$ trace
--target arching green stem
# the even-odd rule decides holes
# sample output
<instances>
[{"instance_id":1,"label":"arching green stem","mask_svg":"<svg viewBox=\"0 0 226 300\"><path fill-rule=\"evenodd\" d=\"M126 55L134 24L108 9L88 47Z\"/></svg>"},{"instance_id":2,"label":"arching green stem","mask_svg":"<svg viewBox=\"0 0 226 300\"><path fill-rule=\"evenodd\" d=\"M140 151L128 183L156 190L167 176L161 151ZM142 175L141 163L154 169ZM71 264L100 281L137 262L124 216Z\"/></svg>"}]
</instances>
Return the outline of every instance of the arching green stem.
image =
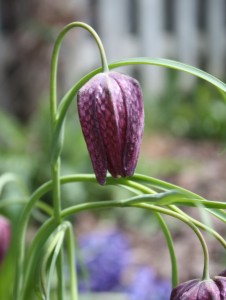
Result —
<instances>
[{"instance_id":1,"label":"arching green stem","mask_svg":"<svg viewBox=\"0 0 226 300\"><path fill-rule=\"evenodd\" d=\"M99 37L92 27L84 23L80 22L73 22L64 27L58 36L54 45L51 63L50 91L50 102L51 122L52 132L54 138L54 134L58 117L57 110L57 72L58 62L60 47L62 43L64 37L72 28L79 27L84 29L91 33L95 40L98 46L100 52L102 64L103 71L108 71L108 66L104 49L101 41ZM59 223L61 222L60 217L61 205L60 184L59 180L60 174L60 149L59 149L56 156L53 157L56 159L51 160L52 169L53 187L54 214L57 221ZM58 143L54 143L54 147L61 148L60 141L56 142Z\"/></svg>"},{"instance_id":2,"label":"arching green stem","mask_svg":"<svg viewBox=\"0 0 226 300\"><path fill-rule=\"evenodd\" d=\"M61 217L61 199L60 176L60 171L61 161L60 154L63 142L63 132L62 128L63 124L63 119L57 140L54 140L55 136L56 125L58 117L57 108L57 72L59 52L63 39L67 32L76 27L82 28L88 31L94 38L98 46L100 52L102 64L103 71L106 72L108 71L108 66L104 49L101 41L99 37L92 27L84 23L80 22L73 22L64 27L58 36L54 45L51 63L50 91L50 104L51 120L52 138L53 136L52 143L51 152L54 152L55 156L51 154L51 167L53 183L53 199L54 217L58 225L62 222ZM58 262L62 259L60 255L57 263L58 269L58 276L59 282L63 282L63 273L61 264ZM58 295L58 299L62 299L62 290L59 284Z\"/></svg>"},{"instance_id":3,"label":"arching green stem","mask_svg":"<svg viewBox=\"0 0 226 300\"><path fill-rule=\"evenodd\" d=\"M171 272L172 284L172 288L175 288L178 284L179 280L178 279L178 274L177 261L175 253L173 241L169 230L167 225L161 214L160 214L156 212L155 215L158 220L163 232L166 239L170 255L171 261Z\"/></svg>"},{"instance_id":4,"label":"arching green stem","mask_svg":"<svg viewBox=\"0 0 226 300\"><path fill-rule=\"evenodd\" d=\"M52 123L55 123L57 116L57 88L56 90L57 84L57 74L58 60L60 48L64 37L71 29L78 27L82 28L89 32L92 35L96 42L100 52L101 58L102 68L104 72L108 72L108 65L104 48L100 39L98 35L93 28L86 24L82 22L73 22L64 27L58 36L54 45L54 46L51 63L51 77L50 81L51 109Z\"/></svg>"},{"instance_id":5,"label":"arching green stem","mask_svg":"<svg viewBox=\"0 0 226 300\"><path fill-rule=\"evenodd\" d=\"M175 217L187 224L190 228L191 227L197 236L201 244L203 252L204 258L204 264L203 269L202 280L206 280L210 278L209 273L209 254L207 246L205 241L201 233L195 225L189 220L183 216L182 216L177 213L175 214L177 215L171 214L170 215L168 211L165 213L173 217ZM136 204L132 206L143 208L146 208L151 210L155 210L157 208L153 208L153 206L145 203L140 203L142 204ZM162 208L160 209L158 206L159 212L161 212Z\"/></svg>"},{"instance_id":6,"label":"arching green stem","mask_svg":"<svg viewBox=\"0 0 226 300\"><path fill-rule=\"evenodd\" d=\"M189 220L198 227L204 230L216 238L216 241L217 239L226 250L226 242L224 238L216 231L212 228L206 225L192 217L187 214L176 206L174 205L170 205L169 208L178 213L181 214Z\"/></svg>"}]
</instances>

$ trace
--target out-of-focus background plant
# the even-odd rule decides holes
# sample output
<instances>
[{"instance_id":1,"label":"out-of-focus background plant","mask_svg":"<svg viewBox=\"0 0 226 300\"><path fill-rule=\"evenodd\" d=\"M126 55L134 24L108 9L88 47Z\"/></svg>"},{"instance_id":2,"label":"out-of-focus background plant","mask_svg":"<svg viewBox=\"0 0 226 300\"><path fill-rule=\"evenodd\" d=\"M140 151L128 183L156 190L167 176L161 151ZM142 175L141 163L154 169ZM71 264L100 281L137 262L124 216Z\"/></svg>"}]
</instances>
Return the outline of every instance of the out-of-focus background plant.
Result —
<instances>
[{"instance_id":1,"label":"out-of-focus background plant","mask_svg":"<svg viewBox=\"0 0 226 300\"><path fill-rule=\"evenodd\" d=\"M225 41L226 23L226 0L213 1L189 0L114 1L106 0L55 1L1 0L0 27L0 174L11 173L18 175L21 179L20 183L14 181L4 185L4 176L0 183L1 198L10 201L14 199L22 198L50 178L49 159L49 112L48 95L50 56L54 39L59 28L71 21L78 20L85 21L92 25L100 34L110 61L123 57L135 56L164 57L176 59L204 69L223 80L226 73L226 45ZM126 71L136 76L140 81L144 92L146 119L144 140L137 171L162 178L192 190L210 199L225 199L226 164L225 153L226 107L219 94L210 86L189 76L157 67L128 67ZM107 250L103 248L115 232L119 232L120 243L114 242L126 252L119 268L115 286L101 291L129 291L130 295L138 295L140 287L148 285L150 281L164 283L170 276L170 264L163 236L154 217L140 210L132 210L126 215L119 210L115 209L91 215L83 214L75 221L82 249L86 247L84 253L91 255L80 259L86 274L90 273L91 283L93 266ZM100 64L95 44L89 37L76 31L69 34L62 48L62 57L60 62L59 91L60 95L72 85L79 77ZM62 158L62 173L93 172L75 112L76 102L70 111L65 131L66 135ZM175 222L172 228L180 263L183 269L182 280L198 276L201 252L194 258L188 249L198 246L188 230ZM126 192L105 187L96 189L93 185L77 184L63 187L63 206L78 202L126 197ZM7 292L13 277L11 270L15 260L12 241L10 250L0 268L0 298L7 299ZM209 238L210 251L213 258L218 257L218 262L213 263L213 270L220 271L219 266L226 263L225 259L219 249L215 248L213 240ZM11 208L1 209L0 213L12 220L12 237L20 207L13 204ZM36 210L27 240L31 240L38 224L46 217ZM150 295L140 295L130 299L153 300ZM221 232L218 222L212 224ZM111 269L111 263L106 257L106 263ZM50 199L47 194L45 201L50 204ZM112 255L117 259L117 250ZM189 238L189 245L183 242ZM99 270L104 274L100 264ZM159 256L160 260L152 259ZM193 258L193 264L188 263ZM98 274L102 283L103 278Z\"/></svg>"}]
</instances>

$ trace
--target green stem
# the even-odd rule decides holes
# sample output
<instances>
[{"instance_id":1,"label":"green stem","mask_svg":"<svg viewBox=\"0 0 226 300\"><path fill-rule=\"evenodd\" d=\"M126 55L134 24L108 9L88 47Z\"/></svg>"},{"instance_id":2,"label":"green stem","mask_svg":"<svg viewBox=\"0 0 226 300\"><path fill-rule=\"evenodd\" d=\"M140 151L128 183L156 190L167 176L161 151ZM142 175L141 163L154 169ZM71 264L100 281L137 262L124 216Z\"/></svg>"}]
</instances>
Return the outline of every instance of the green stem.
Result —
<instances>
[{"instance_id":1,"label":"green stem","mask_svg":"<svg viewBox=\"0 0 226 300\"><path fill-rule=\"evenodd\" d=\"M92 35L96 42L100 52L103 72L107 72L108 70L108 65L105 52L101 41L99 37L93 28L86 24L81 22L72 22L63 28L63 29L58 36L55 43L52 56L51 67L50 91L51 97L50 102L51 100L51 115L55 117L57 113L57 92L56 88L57 84L57 74L58 60L60 48L64 37L72 28L78 27L82 28L86 30ZM53 118L52 121L55 122L55 118Z\"/></svg>"},{"instance_id":2,"label":"green stem","mask_svg":"<svg viewBox=\"0 0 226 300\"><path fill-rule=\"evenodd\" d=\"M163 232L166 239L170 255L171 261L171 268L172 288L175 288L178 284L178 273L177 262L174 247L173 241L169 230L164 219L163 218L159 213L155 213L155 215L158 220Z\"/></svg>"},{"instance_id":3,"label":"green stem","mask_svg":"<svg viewBox=\"0 0 226 300\"><path fill-rule=\"evenodd\" d=\"M74 235L72 225L70 224L66 234L67 243L68 257L69 266L70 276L70 282L71 296L71 300L78 300L78 291L77 276L75 258L75 254Z\"/></svg>"},{"instance_id":4,"label":"green stem","mask_svg":"<svg viewBox=\"0 0 226 300\"><path fill-rule=\"evenodd\" d=\"M58 158L54 165L53 166L52 170L53 188L53 202L54 200L53 206L54 212L54 216L58 225L59 224L61 223L61 216L60 218L61 210L61 195L60 176L60 170L61 160L59 156Z\"/></svg>"},{"instance_id":5,"label":"green stem","mask_svg":"<svg viewBox=\"0 0 226 300\"><path fill-rule=\"evenodd\" d=\"M63 267L64 263L63 254L63 249L62 247L59 251L59 254L56 261L57 273L58 279L57 290L58 300L63 300L64 298L64 275L63 277L64 272Z\"/></svg>"},{"instance_id":6,"label":"green stem","mask_svg":"<svg viewBox=\"0 0 226 300\"><path fill-rule=\"evenodd\" d=\"M185 189L176 185L160 180L156 178L151 177L146 175L140 174L135 173L133 177L132 178L133 181L138 182L143 182L148 183L153 187L166 191L171 190L176 190L180 191L189 197L195 198L198 199L205 199L200 196L199 195Z\"/></svg>"},{"instance_id":7,"label":"green stem","mask_svg":"<svg viewBox=\"0 0 226 300\"><path fill-rule=\"evenodd\" d=\"M193 218L180 209L176 206L174 205L170 205L169 208L178 213L181 214L189 220L198 227L204 230L209 233L216 238L216 241L217 239L226 250L226 242L222 236L216 231L210 227L197 220L194 218Z\"/></svg>"},{"instance_id":8,"label":"green stem","mask_svg":"<svg viewBox=\"0 0 226 300\"><path fill-rule=\"evenodd\" d=\"M109 70L104 49L101 41L99 37L95 31L91 27L84 23L78 22L73 22L64 27L58 36L54 45L51 63L50 91L50 107L51 117L52 139L51 160L51 165L53 184L53 196L54 216L58 225L62 222L60 215L61 215L61 200L60 177L60 167L61 163L60 158L60 154L62 146L63 135L63 131L61 131L63 124L62 118L59 131L59 136L55 134L58 116L57 107L57 73L58 61L60 49L63 39L67 32L76 27L80 27L86 30L91 33L95 40L99 48L102 64L103 71L106 72ZM63 285L59 282L63 282L63 275L62 266L60 266L60 260L62 264L62 262L59 257L57 265L59 285L58 294L58 299L62 299L60 286ZM53 151L55 155L52 155Z\"/></svg>"}]
</instances>

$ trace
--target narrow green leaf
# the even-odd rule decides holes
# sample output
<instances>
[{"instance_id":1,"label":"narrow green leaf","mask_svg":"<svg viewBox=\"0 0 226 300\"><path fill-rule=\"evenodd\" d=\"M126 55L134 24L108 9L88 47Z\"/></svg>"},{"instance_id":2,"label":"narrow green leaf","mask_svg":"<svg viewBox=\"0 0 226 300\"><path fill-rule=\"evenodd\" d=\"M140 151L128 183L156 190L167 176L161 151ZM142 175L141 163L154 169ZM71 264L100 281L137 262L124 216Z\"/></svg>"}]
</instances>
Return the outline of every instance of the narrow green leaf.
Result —
<instances>
[{"instance_id":1,"label":"narrow green leaf","mask_svg":"<svg viewBox=\"0 0 226 300\"><path fill-rule=\"evenodd\" d=\"M47 286L47 298L45 299L49 300L51 299L50 297L51 287L51 283L53 280L54 269L55 269L57 258L60 252L63 242L64 236L64 232L61 232L60 236L59 237L55 248L54 251L51 262L49 274Z\"/></svg>"},{"instance_id":2,"label":"narrow green leaf","mask_svg":"<svg viewBox=\"0 0 226 300\"><path fill-rule=\"evenodd\" d=\"M188 73L205 80L212 84L218 88L222 91L226 93L226 84L217 78L210 74L197 68L177 61L161 58L138 57L137 57L136 58L132 58L121 60L117 62L114 62L108 66L111 68L115 68L130 65L137 65L139 64L160 66L174 69Z\"/></svg>"},{"instance_id":3,"label":"narrow green leaf","mask_svg":"<svg viewBox=\"0 0 226 300\"><path fill-rule=\"evenodd\" d=\"M209 212L220 220L224 222L225 224L226 222L226 212L223 210L213 208L209 209L211 208L207 209Z\"/></svg>"}]
</instances>

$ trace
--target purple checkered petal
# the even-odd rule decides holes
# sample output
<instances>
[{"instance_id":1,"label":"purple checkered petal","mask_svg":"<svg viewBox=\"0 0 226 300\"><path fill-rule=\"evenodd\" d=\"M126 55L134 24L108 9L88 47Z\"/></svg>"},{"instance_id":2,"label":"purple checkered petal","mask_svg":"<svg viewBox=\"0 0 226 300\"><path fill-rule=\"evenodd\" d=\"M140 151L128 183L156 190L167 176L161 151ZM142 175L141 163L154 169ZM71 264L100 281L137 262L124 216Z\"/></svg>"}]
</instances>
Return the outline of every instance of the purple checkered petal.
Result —
<instances>
[{"instance_id":1,"label":"purple checkered petal","mask_svg":"<svg viewBox=\"0 0 226 300\"><path fill-rule=\"evenodd\" d=\"M222 300L226 299L226 277L222 276L215 276L213 279L217 286L220 292L220 299ZM225 274L224 272L223 274Z\"/></svg>"},{"instance_id":2,"label":"purple checkered petal","mask_svg":"<svg viewBox=\"0 0 226 300\"><path fill-rule=\"evenodd\" d=\"M96 75L86 84L81 88L78 94L78 109L81 125L96 176L99 183L104 185L106 178L106 172L109 171L113 177L123 177L133 175L137 162L140 150L144 124L144 116L142 96L141 90L138 82L134 79L128 76L114 72L109 72Z\"/></svg>"},{"instance_id":3,"label":"purple checkered petal","mask_svg":"<svg viewBox=\"0 0 226 300\"><path fill-rule=\"evenodd\" d=\"M133 175L137 162L140 150L143 133L144 125L144 110L143 106L142 93L138 81L128 76L117 73L112 72L111 75L117 82L121 89L126 109L127 121L127 126L123 156L123 165L125 176L129 176Z\"/></svg>"},{"instance_id":4,"label":"purple checkered petal","mask_svg":"<svg viewBox=\"0 0 226 300\"><path fill-rule=\"evenodd\" d=\"M104 184L105 182L107 170L107 164L106 155L101 135L98 121L96 105L96 100L102 96L103 90L102 85L103 75L98 75L93 78L79 91L78 96L78 111L81 125L84 136L91 159L93 166L94 171L96 175L97 179L100 184Z\"/></svg>"},{"instance_id":5,"label":"purple checkered petal","mask_svg":"<svg viewBox=\"0 0 226 300\"><path fill-rule=\"evenodd\" d=\"M196 280L191 280L187 282L183 283L179 285L172 291L170 300L213 300L211 299L220 300L224 298L221 298L219 289L217 285L212 279L200 281L195 279Z\"/></svg>"}]
</instances>

